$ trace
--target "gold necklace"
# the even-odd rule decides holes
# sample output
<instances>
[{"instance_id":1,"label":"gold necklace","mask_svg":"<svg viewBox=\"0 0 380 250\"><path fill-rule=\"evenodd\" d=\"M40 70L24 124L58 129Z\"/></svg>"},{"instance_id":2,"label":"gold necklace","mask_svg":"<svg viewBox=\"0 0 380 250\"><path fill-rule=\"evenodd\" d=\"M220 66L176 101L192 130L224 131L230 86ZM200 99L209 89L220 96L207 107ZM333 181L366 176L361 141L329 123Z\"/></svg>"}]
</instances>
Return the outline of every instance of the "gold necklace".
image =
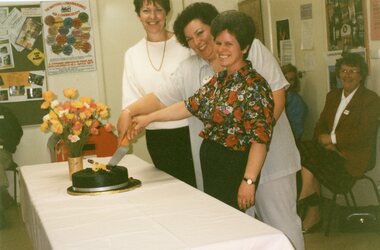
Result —
<instances>
[{"instance_id":1,"label":"gold necklace","mask_svg":"<svg viewBox=\"0 0 380 250\"><path fill-rule=\"evenodd\" d=\"M146 39L146 48L149 61L151 65L154 69L154 70L159 71L161 70L163 63L165 55L166 48L166 44L167 40L166 34L165 33L164 47L162 56L161 61L159 67L160 68L156 68L152 62L152 61L150 57L148 45L148 39Z\"/></svg>"}]
</instances>

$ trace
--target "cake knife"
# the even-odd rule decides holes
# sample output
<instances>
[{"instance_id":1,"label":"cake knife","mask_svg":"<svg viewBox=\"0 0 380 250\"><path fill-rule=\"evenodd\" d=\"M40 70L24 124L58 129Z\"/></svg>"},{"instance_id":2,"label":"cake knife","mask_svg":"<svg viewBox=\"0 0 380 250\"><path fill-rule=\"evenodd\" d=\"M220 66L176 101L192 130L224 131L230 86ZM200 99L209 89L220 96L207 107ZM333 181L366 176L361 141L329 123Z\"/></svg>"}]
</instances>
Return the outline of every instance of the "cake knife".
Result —
<instances>
[{"instance_id":1,"label":"cake knife","mask_svg":"<svg viewBox=\"0 0 380 250\"><path fill-rule=\"evenodd\" d=\"M127 153L129 150L129 142L127 137L125 136L122 141L120 145L115 152L111 158L107 165L114 166L116 166Z\"/></svg>"}]
</instances>

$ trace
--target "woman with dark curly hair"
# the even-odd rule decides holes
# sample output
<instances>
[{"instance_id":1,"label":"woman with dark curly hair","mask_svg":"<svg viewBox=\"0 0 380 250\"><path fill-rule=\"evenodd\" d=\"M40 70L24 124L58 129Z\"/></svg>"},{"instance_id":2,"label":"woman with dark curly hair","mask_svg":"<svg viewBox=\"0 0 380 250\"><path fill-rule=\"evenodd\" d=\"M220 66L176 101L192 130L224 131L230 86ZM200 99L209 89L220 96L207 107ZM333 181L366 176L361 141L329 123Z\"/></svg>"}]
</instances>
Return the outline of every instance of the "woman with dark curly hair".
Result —
<instances>
[{"instance_id":1,"label":"woman with dark curly hair","mask_svg":"<svg viewBox=\"0 0 380 250\"><path fill-rule=\"evenodd\" d=\"M355 53L350 53L337 60L335 68L343 87L338 89L331 90L327 95L325 105L315 128L313 141L304 142L300 144L300 149L303 169L301 170L303 183L299 202L304 208L303 228L307 232L311 232L320 225L319 200L320 182L331 190L338 192L345 190L352 185L356 178L362 176L366 170L374 163L370 160L373 153L380 110L380 99L377 94L367 89L364 84L368 74L368 67L363 57Z\"/></svg>"}]
</instances>

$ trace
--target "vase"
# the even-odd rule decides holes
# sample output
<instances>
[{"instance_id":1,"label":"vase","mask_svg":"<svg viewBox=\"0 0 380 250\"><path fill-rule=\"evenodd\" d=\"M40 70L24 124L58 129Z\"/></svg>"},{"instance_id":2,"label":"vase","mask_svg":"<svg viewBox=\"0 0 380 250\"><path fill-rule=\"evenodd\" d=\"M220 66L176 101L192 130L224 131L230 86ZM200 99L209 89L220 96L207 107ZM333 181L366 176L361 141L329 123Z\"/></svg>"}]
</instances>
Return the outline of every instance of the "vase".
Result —
<instances>
[{"instance_id":1,"label":"vase","mask_svg":"<svg viewBox=\"0 0 380 250\"><path fill-rule=\"evenodd\" d=\"M70 181L72 177L72 174L79 171L83 169L83 156L79 156L81 157L68 157L69 173Z\"/></svg>"}]
</instances>

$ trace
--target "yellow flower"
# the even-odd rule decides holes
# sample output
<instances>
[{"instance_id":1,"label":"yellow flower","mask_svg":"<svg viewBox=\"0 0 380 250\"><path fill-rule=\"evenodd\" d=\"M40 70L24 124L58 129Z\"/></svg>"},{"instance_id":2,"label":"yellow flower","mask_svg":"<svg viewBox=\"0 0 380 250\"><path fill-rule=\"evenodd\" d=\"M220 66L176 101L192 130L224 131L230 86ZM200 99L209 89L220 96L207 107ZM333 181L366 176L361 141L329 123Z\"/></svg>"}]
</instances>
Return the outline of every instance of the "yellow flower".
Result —
<instances>
[{"instance_id":1,"label":"yellow flower","mask_svg":"<svg viewBox=\"0 0 380 250\"><path fill-rule=\"evenodd\" d=\"M43 93L43 97L46 102L50 102L54 100L55 98L56 100L56 95L51 91L47 91ZM50 103L49 104L50 106Z\"/></svg>"},{"instance_id":2,"label":"yellow flower","mask_svg":"<svg viewBox=\"0 0 380 250\"><path fill-rule=\"evenodd\" d=\"M58 119L57 113L51 110L49 113L50 119L56 119L54 120Z\"/></svg>"},{"instance_id":3,"label":"yellow flower","mask_svg":"<svg viewBox=\"0 0 380 250\"><path fill-rule=\"evenodd\" d=\"M77 130L75 129L73 129L73 134L79 136L82 132L82 128L81 128Z\"/></svg>"},{"instance_id":4,"label":"yellow flower","mask_svg":"<svg viewBox=\"0 0 380 250\"><path fill-rule=\"evenodd\" d=\"M74 99L78 94L78 93L77 89L73 88L67 88L66 90L65 88L63 92L65 97L70 99Z\"/></svg>"},{"instance_id":5,"label":"yellow flower","mask_svg":"<svg viewBox=\"0 0 380 250\"><path fill-rule=\"evenodd\" d=\"M68 120L73 120L75 117L75 115L71 113L66 113L65 116Z\"/></svg>"},{"instance_id":6,"label":"yellow flower","mask_svg":"<svg viewBox=\"0 0 380 250\"><path fill-rule=\"evenodd\" d=\"M46 132L48 130L49 126L48 122L44 122L40 125L40 129L42 132Z\"/></svg>"},{"instance_id":7,"label":"yellow flower","mask_svg":"<svg viewBox=\"0 0 380 250\"><path fill-rule=\"evenodd\" d=\"M83 96L79 98L79 100L80 102L90 104L92 102L92 98L85 96Z\"/></svg>"},{"instance_id":8,"label":"yellow flower","mask_svg":"<svg viewBox=\"0 0 380 250\"><path fill-rule=\"evenodd\" d=\"M86 120L85 123L86 126L89 127L92 125L93 121L91 120Z\"/></svg>"},{"instance_id":9,"label":"yellow flower","mask_svg":"<svg viewBox=\"0 0 380 250\"><path fill-rule=\"evenodd\" d=\"M75 108L79 109L83 107L83 103L79 101L75 101L71 103L71 106Z\"/></svg>"},{"instance_id":10,"label":"yellow flower","mask_svg":"<svg viewBox=\"0 0 380 250\"><path fill-rule=\"evenodd\" d=\"M109 114L107 110L104 110L100 112L99 115L102 119L107 118Z\"/></svg>"},{"instance_id":11,"label":"yellow flower","mask_svg":"<svg viewBox=\"0 0 380 250\"><path fill-rule=\"evenodd\" d=\"M41 104L40 108L43 109L48 109L50 106L50 102L49 101L45 101Z\"/></svg>"},{"instance_id":12,"label":"yellow flower","mask_svg":"<svg viewBox=\"0 0 380 250\"><path fill-rule=\"evenodd\" d=\"M63 126L62 125L59 121L55 120L51 120L51 129L54 133L58 134L62 134L63 130Z\"/></svg>"}]
</instances>

